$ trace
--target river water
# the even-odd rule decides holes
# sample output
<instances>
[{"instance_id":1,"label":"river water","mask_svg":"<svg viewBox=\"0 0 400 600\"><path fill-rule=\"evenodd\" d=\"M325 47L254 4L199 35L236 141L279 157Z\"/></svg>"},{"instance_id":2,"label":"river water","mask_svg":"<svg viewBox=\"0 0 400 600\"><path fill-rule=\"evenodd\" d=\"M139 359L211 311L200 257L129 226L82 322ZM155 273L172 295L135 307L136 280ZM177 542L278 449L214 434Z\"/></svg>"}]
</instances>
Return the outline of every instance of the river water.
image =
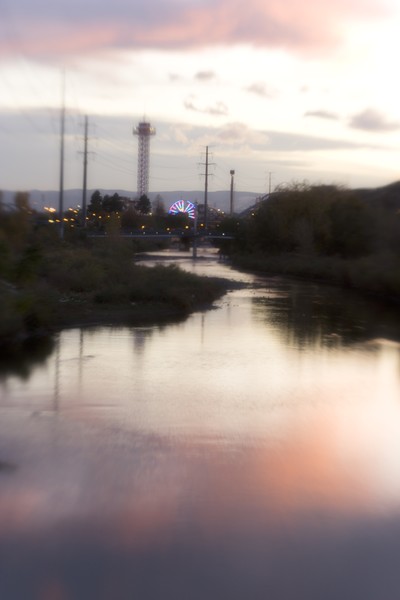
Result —
<instances>
[{"instance_id":1,"label":"river water","mask_svg":"<svg viewBox=\"0 0 400 600\"><path fill-rule=\"evenodd\" d=\"M106 327L64 330L49 345L14 363L3 364L0 373L0 598L7 600L133 600L246 600L398 600L400 596L400 321L397 309L382 308L376 301L330 287L280 278L262 278L239 273L201 251L199 260L193 263L188 254L163 253L163 262L176 262L195 273L222 276L244 283L244 287L230 291L211 310L195 313L180 322L160 326Z\"/></svg>"}]
</instances>

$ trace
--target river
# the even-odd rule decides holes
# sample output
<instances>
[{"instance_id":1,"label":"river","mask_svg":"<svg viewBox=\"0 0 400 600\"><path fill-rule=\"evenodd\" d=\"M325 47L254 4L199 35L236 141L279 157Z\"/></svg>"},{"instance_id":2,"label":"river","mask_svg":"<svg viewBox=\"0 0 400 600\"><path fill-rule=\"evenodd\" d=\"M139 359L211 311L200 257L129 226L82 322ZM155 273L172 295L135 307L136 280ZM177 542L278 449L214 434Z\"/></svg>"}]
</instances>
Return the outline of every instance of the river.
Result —
<instances>
[{"instance_id":1,"label":"river","mask_svg":"<svg viewBox=\"0 0 400 600\"><path fill-rule=\"evenodd\" d=\"M0 372L0 598L7 600L237 600L397 600L400 596L400 322L398 310L348 291L277 277L258 277L238 272L202 251L196 263L186 254L163 253L162 262L177 262L189 271L241 281L245 286L228 292L211 310L194 313L183 321L159 326L101 327L63 330L52 342L14 363L2 364Z\"/></svg>"}]
</instances>

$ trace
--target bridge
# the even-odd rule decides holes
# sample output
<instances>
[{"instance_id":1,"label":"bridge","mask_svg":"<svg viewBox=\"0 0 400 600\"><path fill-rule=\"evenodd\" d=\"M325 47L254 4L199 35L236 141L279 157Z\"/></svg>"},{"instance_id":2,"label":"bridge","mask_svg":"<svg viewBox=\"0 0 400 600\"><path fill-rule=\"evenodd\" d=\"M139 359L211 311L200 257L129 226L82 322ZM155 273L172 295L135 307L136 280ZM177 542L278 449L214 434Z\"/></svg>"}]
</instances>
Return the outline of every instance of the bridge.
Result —
<instances>
[{"instance_id":1,"label":"bridge","mask_svg":"<svg viewBox=\"0 0 400 600\"><path fill-rule=\"evenodd\" d=\"M186 241L188 250L191 245L192 249L192 255L195 260L197 257L197 250L200 245L208 242L209 241L222 241L233 240L234 236L230 234L217 234L209 232L195 233L184 230L183 231L159 232L142 231L140 232L119 232L118 237L133 239L152 240L169 240L172 242L177 240ZM88 234L88 237L95 238L100 238L107 239L108 235L105 231L104 233Z\"/></svg>"},{"instance_id":2,"label":"bridge","mask_svg":"<svg viewBox=\"0 0 400 600\"><path fill-rule=\"evenodd\" d=\"M192 232L178 231L174 231L166 233L164 232L150 232L143 231L139 232L126 232L118 233L118 237L154 240L161 239L168 239L172 240L177 238L182 239L187 239L191 241L218 240L233 240L234 236L230 234L200 233L193 234ZM108 236L107 232L101 233L89 233L87 237L96 238L104 238Z\"/></svg>"}]
</instances>

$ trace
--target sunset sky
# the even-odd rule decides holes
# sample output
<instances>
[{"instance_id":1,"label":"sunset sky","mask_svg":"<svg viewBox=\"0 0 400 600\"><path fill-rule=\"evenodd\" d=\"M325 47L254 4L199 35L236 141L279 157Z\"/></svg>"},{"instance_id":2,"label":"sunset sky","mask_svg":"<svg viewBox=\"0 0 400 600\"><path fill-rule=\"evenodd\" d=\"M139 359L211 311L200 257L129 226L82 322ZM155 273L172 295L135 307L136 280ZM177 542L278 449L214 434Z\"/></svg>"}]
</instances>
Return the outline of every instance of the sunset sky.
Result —
<instances>
[{"instance_id":1,"label":"sunset sky","mask_svg":"<svg viewBox=\"0 0 400 600\"><path fill-rule=\"evenodd\" d=\"M400 4L399 0L166 0L0 0L0 137L1 143L0 190L57 189L59 178L59 138L63 75L65 71L66 132L65 188L82 187L83 115L89 115L89 188L124 189L136 193L137 140L131 130L144 116L158 130L151 142L150 191L202 189L206 146L210 147L210 191L230 188L229 169L235 169L235 189L265 194L271 179L272 186L293 181L342 184L351 187L384 185L400 179L400 86L396 65L400 52Z\"/></svg>"}]
</instances>

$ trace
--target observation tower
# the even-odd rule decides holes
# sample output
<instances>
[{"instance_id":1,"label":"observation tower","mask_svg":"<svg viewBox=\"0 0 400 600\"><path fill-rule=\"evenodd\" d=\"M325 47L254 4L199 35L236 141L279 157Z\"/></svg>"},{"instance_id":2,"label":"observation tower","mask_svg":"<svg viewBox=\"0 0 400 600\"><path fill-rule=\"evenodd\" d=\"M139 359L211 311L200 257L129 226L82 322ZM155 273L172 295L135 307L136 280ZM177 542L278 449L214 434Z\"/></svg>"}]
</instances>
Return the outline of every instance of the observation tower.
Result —
<instances>
[{"instance_id":1,"label":"observation tower","mask_svg":"<svg viewBox=\"0 0 400 600\"><path fill-rule=\"evenodd\" d=\"M155 135L156 131L149 122L143 122L138 123L138 126L133 129L133 134L138 136L138 160L137 183L137 191L139 198L144 195L148 195L149 171L150 145L150 137Z\"/></svg>"}]
</instances>

